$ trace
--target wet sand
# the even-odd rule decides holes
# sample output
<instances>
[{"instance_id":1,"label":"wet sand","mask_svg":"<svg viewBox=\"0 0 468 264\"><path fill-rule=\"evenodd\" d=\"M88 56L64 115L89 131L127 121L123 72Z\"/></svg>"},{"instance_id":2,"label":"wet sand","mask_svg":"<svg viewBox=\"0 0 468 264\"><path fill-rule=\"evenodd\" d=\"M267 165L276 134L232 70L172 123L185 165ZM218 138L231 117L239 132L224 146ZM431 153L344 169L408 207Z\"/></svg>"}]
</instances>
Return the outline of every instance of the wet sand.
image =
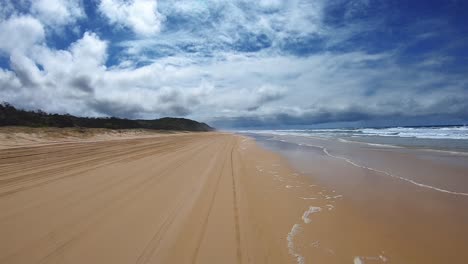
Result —
<instances>
[{"instance_id":1,"label":"wet sand","mask_svg":"<svg viewBox=\"0 0 468 264\"><path fill-rule=\"evenodd\" d=\"M326 204L332 203L340 197L313 202L306 197L317 196L320 190L308 178L293 171L280 156L257 147L254 141L237 135L218 133L188 133L165 136L86 142L53 143L41 142L40 146L18 146L0 150L0 263L233 263L311 263L314 256L310 242L316 238L307 228L316 224L315 216L328 211ZM330 235L338 238L339 233L329 230ZM346 262L354 261L351 255Z\"/></svg>"},{"instance_id":2,"label":"wet sand","mask_svg":"<svg viewBox=\"0 0 468 264\"><path fill-rule=\"evenodd\" d=\"M287 136L258 137L263 146L287 156L295 168L308 175L316 184L329 191L334 191L342 196L328 217L318 213L313 224L305 232L304 237L316 239L312 256L323 263L346 263L351 255L357 256L356 263L465 263L468 258L466 248L468 241L468 154L401 148L340 141L333 139L324 139ZM339 239L329 234L341 234ZM331 249L334 253L327 254L327 249Z\"/></svg>"}]
</instances>

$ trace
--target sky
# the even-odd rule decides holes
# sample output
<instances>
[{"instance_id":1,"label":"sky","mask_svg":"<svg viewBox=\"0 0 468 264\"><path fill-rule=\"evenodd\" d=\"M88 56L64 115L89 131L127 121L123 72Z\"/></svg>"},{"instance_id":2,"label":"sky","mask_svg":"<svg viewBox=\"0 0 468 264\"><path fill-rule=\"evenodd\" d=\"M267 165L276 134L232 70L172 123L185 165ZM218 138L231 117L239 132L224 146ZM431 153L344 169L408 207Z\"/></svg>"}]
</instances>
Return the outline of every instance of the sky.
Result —
<instances>
[{"instance_id":1,"label":"sky","mask_svg":"<svg viewBox=\"0 0 468 264\"><path fill-rule=\"evenodd\" d=\"M219 128L279 128L464 124L468 123L468 0L288 0L198 0L188 1L166 0L0 0L0 100L24 109L87 116L110 116L152 119L166 116L192 118Z\"/></svg>"}]
</instances>

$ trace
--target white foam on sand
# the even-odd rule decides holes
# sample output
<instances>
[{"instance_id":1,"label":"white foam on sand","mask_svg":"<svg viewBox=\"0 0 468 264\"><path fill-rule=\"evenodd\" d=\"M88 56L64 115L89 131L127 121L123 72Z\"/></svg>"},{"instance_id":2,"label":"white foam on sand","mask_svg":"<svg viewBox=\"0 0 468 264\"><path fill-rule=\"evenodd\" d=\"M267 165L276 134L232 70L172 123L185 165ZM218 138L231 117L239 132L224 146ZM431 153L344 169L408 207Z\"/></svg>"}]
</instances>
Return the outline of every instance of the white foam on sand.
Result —
<instances>
[{"instance_id":1,"label":"white foam on sand","mask_svg":"<svg viewBox=\"0 0 468 264\"><path fill-rule=\"evenodd\" d=\"M387 148L403 148L403 147L387 144L370 143L357 141L350 140L346 140L341 138L338 139L339 142L348 143L362 144L372 146Z\"/></svg>"},{"instance_id":2,"label":"white foam on sand","mask_svg":"<svg viewBox=\"0 0 468 264\"><path fill-rule=\"evenodd\" d=\"M364 263L361 259L360 257L354 257L353 263L356 264L364 264Z\"/></svg>"},{"instance_id":3,"label":"white foam on sand","mask_svg":"<svg viewBox=\"0 0 468 264\"><path fill-rule=\"evenodd\" d=\"M294 224L291 230L287 235L288 249L289 254L293 256L297 261L298 264L304 264L305 261L303 256L300 255L296 250L294 246L294 237L300 232L301 228L302 227L298 224Z\"/></svg>"},{"instance_id":4,"label":"white foam on sand","mask_svg":"<svg viewBox=\"0 0 468 264\"><path fill-rule=\"evenodd\" d=\"M330 196L326 195L325 197L327 197L324 199L328 200L331 199L335 199L343 197L343 195Z\"/></svg>"},{"instance_id":5,"label":"white foam on sand","mask_svg":"<svg viewBox=\"0 0 468 264\"><path fill-rule=\"evenodd\" d=\"M381 262L386 263L388 260L388 258L383 255L384 253L383 251L382 254L377 256L358 256L354 257L354 264L364 264L366 259L367 260L374 262Z\"/></svg>"},{"instance_id":6,"label":"white foam on sand","mask_svg":"<svg viewBox=\"0 0 468 264\"><path fill-rule=\"evenodd\" d=\"M318 147L322 148L323 152L327 155L334 158L343 160L350 164L354 166L372 171L392 177L397 179L402 180L420 187L429 189L444 193L452 194L455 195L468 196L468 193L458 192L448 190L432 186L417 182L413 180L392 174L388 172L361 165L347 158L334 155L333 155L324 147L316 146L314 147Z\"/></svg>"},{"instance_id":7,"label":"white foam on sand","mask_svg":"<svg viewBox=\"0 0 468 264\"><path fill-rule=\"evenodd\" d=\"M451 191L433 186L428 185L409 179L399 176L392 174L388 172L361 165L355 162L350 159L343 157L334 155L329 152L328 149L322 146L317 145L307 144L307 146L319 148L328 156L336 159L340 159L354 166L372 171L392 177L397 179L402 180L420 187L429 189L444 193L452 194L455 195L468 196L468 193Z\"/></svg>"},{"instance_id":8,"label":"white foam on sand","mask_svg":"<svg viewBox=\"0 0 468 264\"><path fill-rule=\"evenodd\" d=\"M282 182L285 181L283 176L282 178L280 175L273 175L274 179Z\"/></svg>"},{"instance_id":9,"label":"white foam on sand","mask_svg":"<svg viewBox=\"0 0 468 264\"><path fill-rule=\"evenodd\" d=\"M322 211L321 210L321 208L319 207L310 206L308 210L305 211L302 217L302 221L303 220L305 224L309 224L311 221L309 217L309 215L314 213Z\"/></svg>"},{"instance_id":10,"label":"white foam on sand","mask_svg":"<svg viewBox=\"0 0 468 264\"><path fill-rule=\"evenodd\" d=\"M305 258L297 252L294 242L294 238L302 229L301 225L299 224L294 224L287 236L287 242L288 250L289 254L295 258L298 264L304 264L305 262ZM310 223L309 215L317 212L321 211L321 208L319 207L310 206L308 210L303 213L302 219L306 225L307 224ZM319 242L317 241L311 244L315 246L313 247L317 247L319 246Z\"/></svg>"}]
</instances>

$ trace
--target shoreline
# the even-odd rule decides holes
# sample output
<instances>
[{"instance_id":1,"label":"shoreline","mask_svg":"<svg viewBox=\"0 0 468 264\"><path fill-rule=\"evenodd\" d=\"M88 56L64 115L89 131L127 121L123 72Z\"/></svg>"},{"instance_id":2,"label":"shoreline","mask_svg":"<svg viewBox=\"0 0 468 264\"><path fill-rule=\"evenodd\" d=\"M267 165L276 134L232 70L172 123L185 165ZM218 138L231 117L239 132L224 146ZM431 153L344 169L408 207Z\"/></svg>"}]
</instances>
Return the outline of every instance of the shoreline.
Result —
<instances>
[{"instance_id":1,"label":"shoreline","mask_svg":"<svg viewBox=\"0 0 468 264\"><path fill-rule=\"evenodd\" d=\"M358 143L343 142L338 140L280 136L275 135L274 139L267 137L256 137L259 143L268 150L280 153L287 158L294 168L309 176L315 183L326 188L336 190L345 196L336 211L336 215L315 226L325 226L329 229L338 230L342 233L341 241L334 245L344 251L346 246L353 247L362 251L358 256L362 256L359 263L382 263L386 261L395 262L428 263L461 262L468 257L462 246L468 243L467 233L468 212L464 209L468 207L466 168L466 156L452 155L445 153L428 153L422 150L399 148L387 148L379 146L368 146ZM341 229L344 225L351 230ZM336 263L330 260L322 263ZM328 240L325 235L321 240Z\"/></svg>"}]
</instances>

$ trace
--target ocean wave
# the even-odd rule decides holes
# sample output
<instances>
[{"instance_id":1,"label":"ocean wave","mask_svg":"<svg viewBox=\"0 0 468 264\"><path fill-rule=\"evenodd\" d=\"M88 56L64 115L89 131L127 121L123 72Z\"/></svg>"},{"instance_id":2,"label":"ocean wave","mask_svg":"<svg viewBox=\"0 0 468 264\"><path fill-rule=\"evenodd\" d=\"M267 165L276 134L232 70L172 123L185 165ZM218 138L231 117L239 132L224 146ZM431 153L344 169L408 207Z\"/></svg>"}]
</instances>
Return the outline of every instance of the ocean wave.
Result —
<instances>
[{"instance_id":1,"label":"ocean wave","mask_svg":"<svg viewBox=\"0 0 468 264\"><path fill-rule=\"evenodd\" d=\"M424 139L443 139L466 140L468 139L468 126L455 126L453 127L401 127L379 128L367 128L345 129L293 129L285 130L287 129L271 130L249 130L237 131L243 133L264 134L284 136L294 136L317 137L334 138L342 136L354 137L358 136L363 137L369 136L386 137L415 138Z\"/></svg>"},{"instance_id":2,"label":"ocean wave","mask_svg":"<svg viewBox=\"0 0 468 264\"><path fill-rule=\"evenodd\" d=\"M420 127L416 128L410 127L399 127L378 129L372 128L363 129L357 130L364 136L386 136L414 138L429 139L468 139L468 127L462 126L460 127Z\"/></svg>"},{"instance_id":3,"label":"ocean wave","mask_svg":"<svg viewBox=\"0 0 468 264\"><path fill-rule=\"evenodd\" d=\"M381 147L390 148L403 148L400 146L392 145L388 144L384 144L372 143L356 141L351 140L347 140L340 138L337 140L344 143L350 143L363 144L371 146Z\"/></svg>"}]
</instances>

